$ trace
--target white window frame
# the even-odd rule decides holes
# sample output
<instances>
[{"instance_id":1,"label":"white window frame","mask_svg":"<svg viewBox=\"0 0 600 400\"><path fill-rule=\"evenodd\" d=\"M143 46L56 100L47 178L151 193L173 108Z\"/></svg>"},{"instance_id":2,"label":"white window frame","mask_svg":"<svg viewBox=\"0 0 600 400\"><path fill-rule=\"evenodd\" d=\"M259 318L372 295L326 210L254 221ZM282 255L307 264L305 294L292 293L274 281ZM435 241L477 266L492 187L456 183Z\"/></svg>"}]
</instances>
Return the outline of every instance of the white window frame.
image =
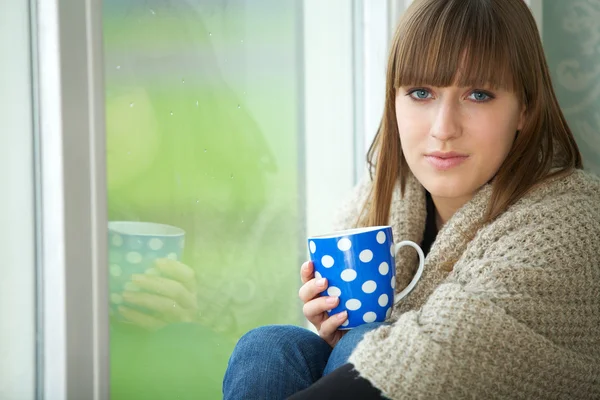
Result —
<instances>
[{"instance_id":1,"label":"white window frame","mask_svg":"<svg viewBox=\"0 0 600 400\"><path fill-rule=\"evenodd\" d=\"M39 397L51 400L82 399L105 400L109 398L109 377L106 197L105 173L104 96L102 47L101 0L60 1L56 0L32 1L34 41L34 79L37 99L39 148L41 248L39 261L41 274L38 294L41 298L40 310L42 318L40 342Z\"/></svg>"}]
</instances>

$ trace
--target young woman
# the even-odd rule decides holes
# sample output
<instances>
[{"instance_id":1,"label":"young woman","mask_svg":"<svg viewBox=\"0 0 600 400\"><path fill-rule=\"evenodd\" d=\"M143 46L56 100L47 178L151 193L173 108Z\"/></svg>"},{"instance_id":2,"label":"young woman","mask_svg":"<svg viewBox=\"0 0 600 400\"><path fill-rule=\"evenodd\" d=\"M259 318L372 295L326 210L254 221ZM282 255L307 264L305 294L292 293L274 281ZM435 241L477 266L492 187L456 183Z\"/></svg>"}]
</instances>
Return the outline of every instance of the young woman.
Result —
<instances>
[{"instance_id":1,"label":"young woman","mask_svg":"<svg viewBox=\"0 0 600 400\"><path fill-rule=\"evenodd\" d=\"M314 278L312 264L306 263L301 267L303 312L320 334L289 325L257 328L240 339L231 357L223 385L224 399L271 399L428 398L600 398L600 180L583 171L581 156L556 99L535 21L523 0L415 0L403 17L393 40L388 66L385 110L382 122L368 157L373 176L360 184L342 211L338 228L392 224L396 240L411 240L421 244L428 253L423 276L411 294L397 305L386 324L367 324L346 333L338 330L346 314L328 316L326 311L335 307L339 299L319 295L328 284ZM407 249L396 258L397 290L405 288L415 271L418 257Z\"/></svg>"}]
</instances>

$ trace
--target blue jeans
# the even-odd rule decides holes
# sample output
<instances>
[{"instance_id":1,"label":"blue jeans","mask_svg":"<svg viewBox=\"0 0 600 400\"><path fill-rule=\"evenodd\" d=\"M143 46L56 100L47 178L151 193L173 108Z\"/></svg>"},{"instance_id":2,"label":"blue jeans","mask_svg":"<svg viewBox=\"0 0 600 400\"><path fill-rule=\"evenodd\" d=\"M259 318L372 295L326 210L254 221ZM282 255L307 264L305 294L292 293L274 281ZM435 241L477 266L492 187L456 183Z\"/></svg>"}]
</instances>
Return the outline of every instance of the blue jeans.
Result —
<instances>
[{"instance_id":1,"label":"blue jeans","mask_svg":"<svg viewBox=\"0 0 600 400\"><path fill-rule=\"evenodd\" d=\"M333 349L327 342L311 331L297 326L285 325L273 325L256 328L243 336L237 344L229 360L223 383L223 400L247 399L280 400L309 387L320 378L346 363L350 355L365 333L378 327L383 323L369 323L350 330L342 338Z\"/></svg>"}]
</instances>

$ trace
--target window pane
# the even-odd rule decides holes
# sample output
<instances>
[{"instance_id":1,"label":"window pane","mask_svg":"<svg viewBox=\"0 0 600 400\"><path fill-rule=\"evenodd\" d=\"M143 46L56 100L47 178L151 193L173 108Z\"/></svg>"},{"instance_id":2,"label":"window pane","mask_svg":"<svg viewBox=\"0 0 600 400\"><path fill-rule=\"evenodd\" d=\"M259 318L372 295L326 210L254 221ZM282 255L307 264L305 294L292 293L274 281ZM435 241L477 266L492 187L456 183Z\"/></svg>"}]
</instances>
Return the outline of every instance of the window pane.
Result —
<instances>
[{"instance_id":1,"label":"window pane","mask_svg":"<svg viewBox=\"0 0 600 400\"><path fill-rule=\"evenodd\" d=\"M297 2L276 0L198 1L176 2L160 0L138 1L104 0L104 18L109 226L109 258L111 310L111 399L215 399L221 397L221 381L229 355L238 338L253 327L272 323L304 324L297 295L299 263L304 256L303 198L301 191L304 171L298 168L301 156L301 62L300 19Z\"/></svg>"}]
</instances>

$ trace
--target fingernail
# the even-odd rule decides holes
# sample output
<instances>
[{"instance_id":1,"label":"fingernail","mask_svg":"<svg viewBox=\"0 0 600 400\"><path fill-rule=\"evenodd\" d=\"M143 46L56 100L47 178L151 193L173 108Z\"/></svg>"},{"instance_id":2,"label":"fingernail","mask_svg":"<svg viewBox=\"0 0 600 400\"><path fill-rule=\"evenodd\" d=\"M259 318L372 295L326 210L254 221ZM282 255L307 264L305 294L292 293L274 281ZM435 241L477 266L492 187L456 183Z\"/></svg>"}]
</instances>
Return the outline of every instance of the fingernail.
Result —
<instances>
[{"instance_id":1,"label":"fingernail","mask_svg":"<svg viewBox=\"0 0 600 400\"><path fill-rule=\"evenodd\" d=\"M342 312L337 315L339 320L344 320L347 316L347 311L344 311Z\"/></svg>"},{"instance_id":2,"label":"fingernail","mask_svg":"<svg viewBox=\"0 0 600 400\"><path fill-rule=\"evenodd\" d=\"M316 283L317 286L324 286L325 284L325 278L321 278L317 280Z\"/></svg>"},{"instance_id":3,"label":"fingernail","mask_svg":"<svg viewBox=\"0 0 600 400\"><path fill-rule=\"evenodd\" d=\"M338 301L338 297L329 297L326 299L326 303L332 305L336 303Z\"/></svg>"}]
</instances>

